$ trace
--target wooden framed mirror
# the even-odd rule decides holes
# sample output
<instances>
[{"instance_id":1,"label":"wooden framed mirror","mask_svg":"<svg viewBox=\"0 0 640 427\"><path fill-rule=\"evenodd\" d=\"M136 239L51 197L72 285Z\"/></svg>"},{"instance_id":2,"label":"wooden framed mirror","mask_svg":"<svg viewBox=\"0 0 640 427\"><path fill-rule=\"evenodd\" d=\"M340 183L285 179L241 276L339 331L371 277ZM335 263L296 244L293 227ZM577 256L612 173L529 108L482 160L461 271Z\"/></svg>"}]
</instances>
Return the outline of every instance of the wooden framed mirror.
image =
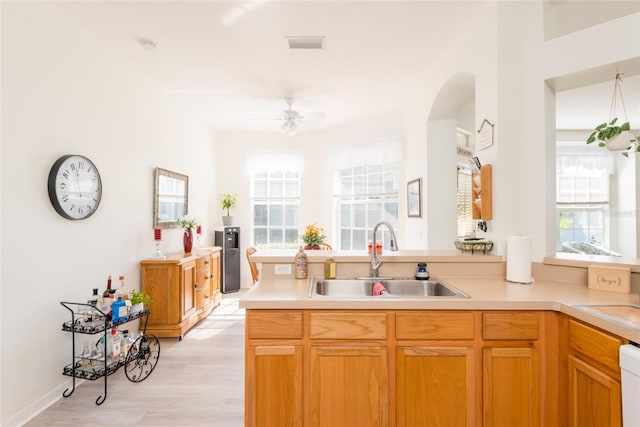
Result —
<instances>
[{"instance_id":1,"label":"wooden framed mirror","mask_svg":"<svg viewBox=\"0 0 640 427\"><path fill-rule=\"evenodd\" d=\"M168 228L177 227L177 220L182 217L188 214L188 176L160 168L155 168L154 179L155 184L154 189L154 195L153 218L154 228Z\"/></svg>"}]
</instances>

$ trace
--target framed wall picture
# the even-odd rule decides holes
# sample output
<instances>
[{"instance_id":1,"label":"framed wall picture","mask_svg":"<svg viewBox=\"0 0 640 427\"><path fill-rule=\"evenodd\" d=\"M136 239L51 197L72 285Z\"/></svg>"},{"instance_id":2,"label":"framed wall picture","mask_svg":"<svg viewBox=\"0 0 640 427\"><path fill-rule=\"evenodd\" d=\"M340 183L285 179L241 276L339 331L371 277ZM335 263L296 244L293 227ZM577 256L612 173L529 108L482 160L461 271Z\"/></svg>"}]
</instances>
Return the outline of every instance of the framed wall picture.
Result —
<instances>
[{"instance_id":1,"label":"framed wall picture","mask_svg":"<svg viewBox=\"0 0 640 427\"><path fill-rule=\"evenodd\" d=\"M408 217L422 217L422 178L419 178L408 182L407 187L407 207Z\"/></svg>"}]
</instances>

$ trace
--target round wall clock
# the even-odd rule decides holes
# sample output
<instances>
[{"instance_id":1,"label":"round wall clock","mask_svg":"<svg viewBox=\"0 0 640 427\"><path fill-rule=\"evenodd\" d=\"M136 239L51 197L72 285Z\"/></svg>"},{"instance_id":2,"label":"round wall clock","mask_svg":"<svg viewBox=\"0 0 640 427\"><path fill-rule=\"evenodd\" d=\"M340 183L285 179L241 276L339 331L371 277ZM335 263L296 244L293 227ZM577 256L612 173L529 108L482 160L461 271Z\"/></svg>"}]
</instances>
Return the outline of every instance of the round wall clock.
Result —
<instances>
[{"instance_id":1,"label":"round wall clock","mask_svg":"<svg viewBox=\"0 0 640 427\"><path fill-rule=\"evenodd\" d=\"M83 155L64 155L57 160L51 168L48 179L48 191L50 200L57 213L68 220L81 220L90 217L97 209L101 199L102 191L102 184L100 175L98 170L92 161Z\"/></svg>"}]
</instances>

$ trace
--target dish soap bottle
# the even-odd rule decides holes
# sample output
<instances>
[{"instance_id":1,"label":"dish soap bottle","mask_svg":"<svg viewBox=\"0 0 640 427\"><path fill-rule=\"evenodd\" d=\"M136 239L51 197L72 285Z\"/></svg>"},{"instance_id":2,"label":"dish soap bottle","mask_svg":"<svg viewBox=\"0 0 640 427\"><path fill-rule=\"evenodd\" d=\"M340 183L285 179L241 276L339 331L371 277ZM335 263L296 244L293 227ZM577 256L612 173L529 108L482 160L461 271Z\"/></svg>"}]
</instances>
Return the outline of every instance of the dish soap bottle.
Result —
<instances>
[{"instance_id":1,"label":"dish soap bottle","mask_svg":"<svg viewBox=\"0 0 640 427\"><path fill-rule=\"evenodd\" d=\"M304 251L301 245L298 252L295 257L295 279L307 279L307 274L308 268L307 270L308 258Z\"/></svg>"},{"instance_id":2,"label":"dish soap bottle","mask_svg":"<svg viewBox=\"0 0 640 427\"><path fill-rule=\"evenodd\" d=\"M324 267L324 275L325 279L335 279L337 274L336 270L337 268L336 262L333 257L329 254L325 262Z\"/></svg>"}]
</instances>

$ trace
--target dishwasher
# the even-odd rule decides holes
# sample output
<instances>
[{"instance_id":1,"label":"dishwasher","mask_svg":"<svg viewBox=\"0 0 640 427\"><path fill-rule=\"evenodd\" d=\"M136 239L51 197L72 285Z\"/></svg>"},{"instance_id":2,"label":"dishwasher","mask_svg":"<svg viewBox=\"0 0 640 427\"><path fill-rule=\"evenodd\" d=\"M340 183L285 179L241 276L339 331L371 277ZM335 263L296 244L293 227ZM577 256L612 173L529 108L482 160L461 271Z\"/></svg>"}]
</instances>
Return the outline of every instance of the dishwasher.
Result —
<instances>
[{"instance_id":1,"label":"dishwasher","mask_svg":"<svg viewBox=\"0 0 640 427\"><path fill-rule=\"evenodd\" d=\"M623 423L623 427L640 427L640 347L630 344L621 346L619 351L621 372L622 401Z\"/></svg>"}]
</instances>

